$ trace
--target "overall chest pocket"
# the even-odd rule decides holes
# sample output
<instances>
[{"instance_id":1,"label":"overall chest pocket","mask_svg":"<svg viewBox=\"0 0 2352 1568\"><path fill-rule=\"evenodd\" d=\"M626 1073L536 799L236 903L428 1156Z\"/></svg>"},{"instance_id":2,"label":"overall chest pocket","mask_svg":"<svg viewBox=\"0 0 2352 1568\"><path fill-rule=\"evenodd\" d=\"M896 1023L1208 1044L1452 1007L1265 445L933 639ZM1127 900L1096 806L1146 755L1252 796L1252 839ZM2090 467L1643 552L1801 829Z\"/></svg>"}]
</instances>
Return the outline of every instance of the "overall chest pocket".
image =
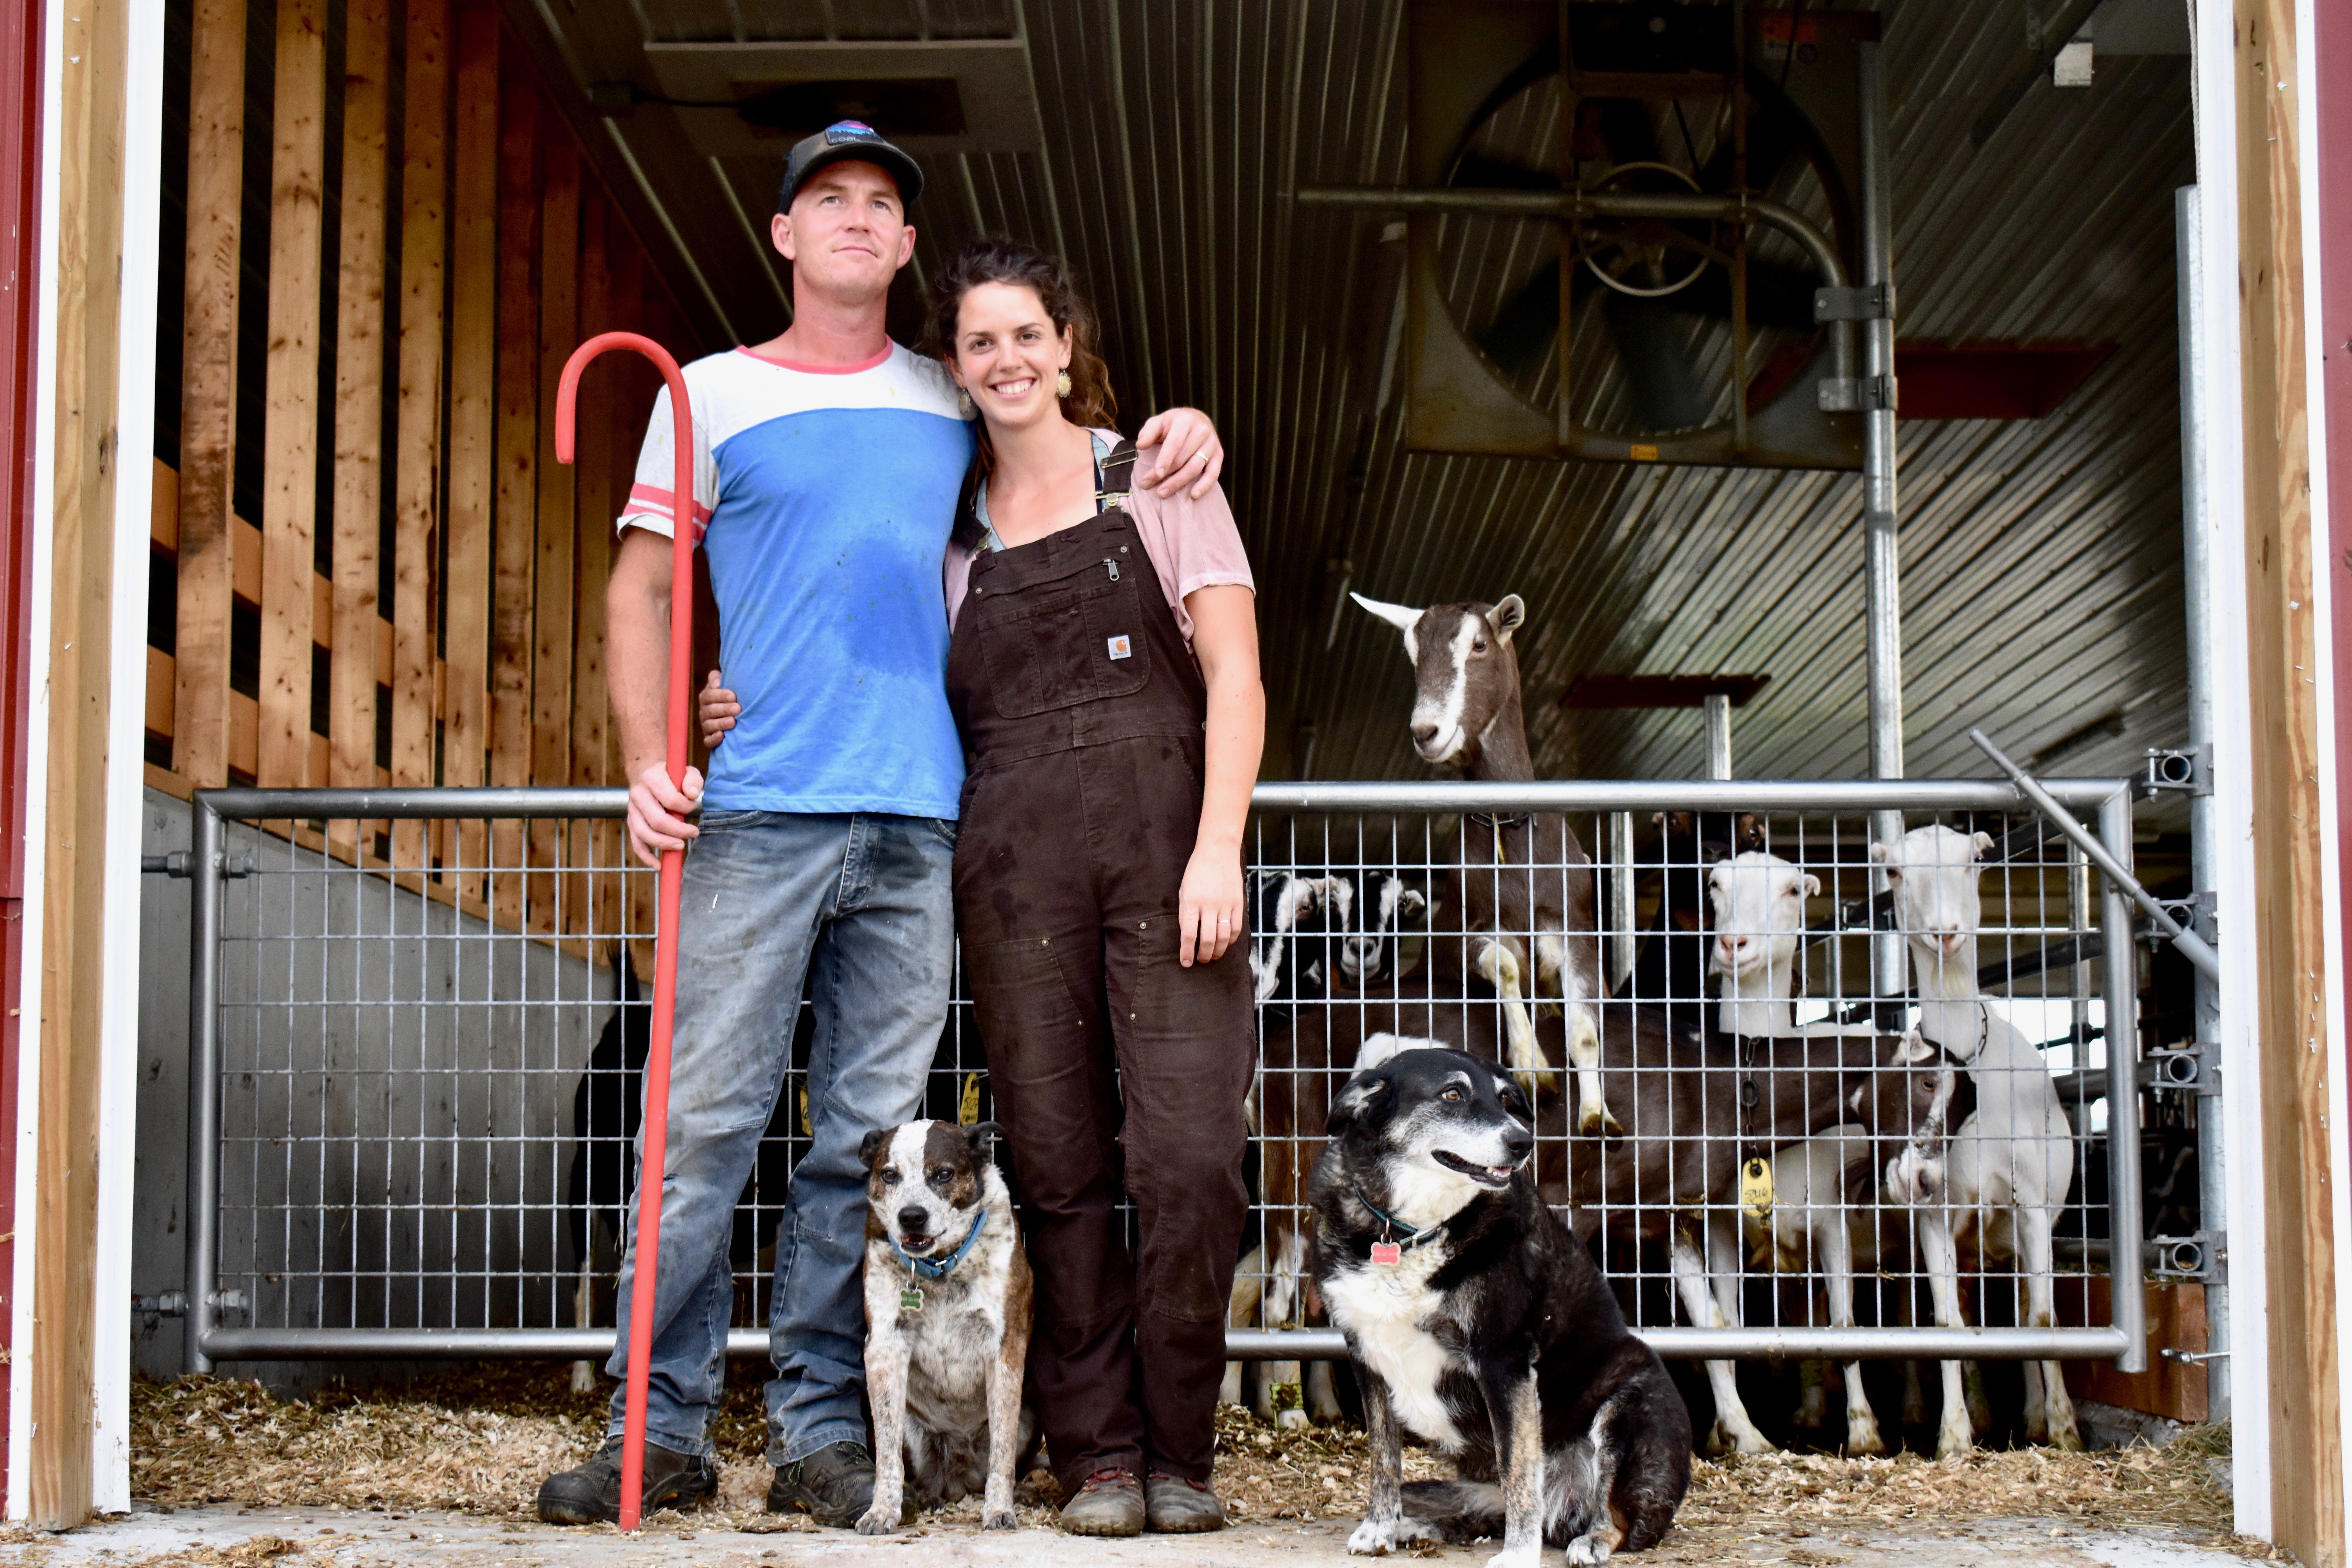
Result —
<instances>
[{"instance_id":1,"label":"overall chest pocket","mask_svg":"<svg viewBox=\"0 0 2352 1568\"><path fill-rule=\"evenodd\" d=\"M1140 691L1150 679L1150 655L1144 633L1137 571L1122 564L1115 579L1106 563L1095 560L1055 580L1028 584L1016 591L989 595L980 606L977 626L993 701L1000 716L1016 719Z\"/></svg>"}]
</instances>

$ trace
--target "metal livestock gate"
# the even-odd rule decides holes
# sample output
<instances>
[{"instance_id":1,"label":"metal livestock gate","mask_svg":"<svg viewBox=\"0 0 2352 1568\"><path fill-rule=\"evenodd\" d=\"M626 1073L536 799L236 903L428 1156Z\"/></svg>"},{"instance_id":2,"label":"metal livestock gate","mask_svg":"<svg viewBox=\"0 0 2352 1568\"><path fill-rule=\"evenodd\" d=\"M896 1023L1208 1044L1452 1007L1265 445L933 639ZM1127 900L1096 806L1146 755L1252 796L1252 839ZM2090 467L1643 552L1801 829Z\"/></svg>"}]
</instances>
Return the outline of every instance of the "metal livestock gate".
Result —
<instances>
[{"instance_id":1,"label":"metal livestock gate","mask_svg":"<svg viewBox=\"0 0 2352 1568\"><path fill-rule=\"evenodd\" d=\"M268 1358L602 1358L612 1350L614 1183L629 1158L614 1108L635 1095L610 956L651 932L618 848L622 789L211 790L194 795L186 1260L186 1366ZM2197 1273L2194 1239L2143 1237L2139 1094L2105 1095L2109 1081L2173 1086L2195 1069L2137 1049L2137 963L2130 900L2002 783L1677 783L1270 784L1256 790L1252 883L1293 871L1392 877L1434 907L1402 926L1385 976L1360 990L1318 988L1260 1008L1261 1071L1248 1165L1255 1204L1229 1347L1237 1359L1293 1361L1344 1354L1339 1334L1306 1324L1285 1282L1279 1239L1305 1220L1294 1185L1326 1099L1354 1060L1310 1062L1299 1040L1357 1037L1399 1017L1394 972L1463 928L1452 879L1462 870L1465 814L1562 813L1600 868L1597 932L1613 997L1597 1007L1604 1040L1663 1001L1691 1021L1703 1002L1687 931L1665 995L1642 992L1634 924L1686 898L1718 849L1762 847L1813 877L1794 968L1794 1022L1904 1022L1902 942L1868 845L1889 812L1990 833L1978 966L1995 1009L2037 1043L2072 1125L2065 1200L2056 1205L2058 1326L2028 1323L2019 1265L1979 1247L1963 1275L1967 1326L1934 1327L1905 1211L1870 1196L1848 1215L1864 1255L1855 1325L1827 1327L1814 1259L1785 1257L1775 1291L1748 1290L1746 1326L1699 1327L1675 1306L1658 1248L1630 1227L1741 1221L1739 1193L1719 1189L1660 1214L1654 1194L1603 1193L1598 1214L1605 1263L1643 1337L1667 1356L2086 1358L2145 1366L2144 1262ZM766 1258L790 1162L804 1143L798 1055L738 1224L735 1357L766 1354ZM986 1114L985 1066L960 980L924 1113L968 1121ZM1559 1086L1539 1098L1537 1170L1564 1181L1599 1145L1569 1131L1574 1091L1556 1009L1531 1011ZM2103 778L2050 784L2128 870L2133 785ZM1400 1033L1503 1032L1498 1002L1479 981L1404 982L1444 1027ZM1692 828L1749 813L1728 847L1650 826L1663 813L1696 813ZM1302 935L1293 960L1337 973L1336 938ZM2108 1276L2109 1321L2092 1322L2088 1279ZM1534 879L1571 874L1557 864L1510 868Z\"/></svg>"}]
</instances>

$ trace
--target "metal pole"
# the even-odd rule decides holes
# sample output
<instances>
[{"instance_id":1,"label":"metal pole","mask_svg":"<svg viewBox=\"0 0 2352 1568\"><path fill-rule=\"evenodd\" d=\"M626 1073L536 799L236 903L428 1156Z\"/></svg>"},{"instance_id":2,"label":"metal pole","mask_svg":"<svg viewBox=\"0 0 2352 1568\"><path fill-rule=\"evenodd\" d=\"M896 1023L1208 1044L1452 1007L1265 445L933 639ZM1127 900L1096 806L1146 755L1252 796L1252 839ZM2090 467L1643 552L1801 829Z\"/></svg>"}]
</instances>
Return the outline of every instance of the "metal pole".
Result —
<instances>
[{"instance_id":1,"label":"metal pole","mask_svg":"<svg viewBox=\"0 0 2352 1568\"><path fill-rule=\"evenodd\" d=\"M1782 232L1807 252L1824 285L1843 288L1847 277L1834 245L1820 228L1789 207L1754 196L1638 193L1549 192L1467 187L1423 188L1300 186L1294 195L1300 206L1405 213L1452 213L1558 219L1605 217L1715 220L1745 226L1760 223ZM1842 318L1831 321L1832 378L1843 382L1853 374L1853 340L1850 322Z\"/></svg>"},{"instance_id":2,"label":"metal pole","mask_svg":"<svg viewBox=\"0 0 2352 1568\"><path fill-rule=\"evenodd\" d=\"M1610 814L1610 953L1608 981L1612 993L1622 986L1635 965L1636 909L1634 880L1634 824L1631 812Z\"/></svg>"},{"instance_id":3,"label":"metal pole","mask_svg":"<svg viewBox=\"0 0 2352 1568\"><path fill-rule=\"evenodd\" d=\"M1864 529L1865 550L1867 704L1871 773L1877 779L1898 779L1904 774L1893 317L1891 304L1864 324L1860 389L1864 425ZM1858 102L1861 200L1861 282L1865 290L1877 287L1891 302L1891 183L1888 164L1883 68L1877 42L1858 45ZM1872 942L1873 995L1883 1003L1907 994L1906 945L1900 931L1879 933ZM1900 813L1883 812L1874 818L1873 835L1889 847L1900 841L1906 828ZM1874 891L1888 890L1883 868L1872 870Z\"/></svg>"},{"instance_id":4,"label":"metal pole","mask_svg":"<svg viewBox=\"0 0 2352 1568\"><path fill-rule=\"evenodd\" d=\"M217 1287L220 1178L220 892L223 868L222 819L202 791L192 801L188 1100L186 1145L184 1372L197 1373L214 1370L205 1342L214 1324Z\"/></svg>"},{"instance_id":5,"label":"metal pole","mask_svg":"<svg viewBox=\"0 0 2352 1568\"><path fill-rule=\"evenodd\" d=\"M2102 924L2105 991L2105 1042L2109 1087L2107 1128L2109 1164L2110 1274L2114 1326L2124 1332L2126 1346L2116 1359L2116 1369L2126 1373L2144 1372L2147 1363L2146 1309L2141 1247L2143 1233L2137 1017L2137 949L2132 931L2132 900L2116 875L2102 876ZM2132 806L2129 790L2119 790L2098 808L2101 847L2127 874L2132 854Z\"/></svg>"},{"instance_id":6,"label":"metal pole","mask_svg":"<svg viewBox=\"0 0 2352 1568\"><path fill-rule=\"evenodd\" d=\"M2199 187L2190 184L2176 192L2176 244L2179 353L2188 742L2204 774L2189 799L2191 888L2200 901L2199 933L2210 942L2216 936L2204 913L2218 886L2216 861L2220 842L2210 779L2215 739L2212 682L2207 489L2204 458L2207 409L2201 348L2201 209ZM2223 1231L2227 1189L2223 1121L2217 1094L2197 1096L2200 1228L2211 1232ZM2208 1081L2218 1081L2221 1045L2218 979L2199 970L2194 980L2195 1036ZM2229 1345L2230 1314L2225 1254L2205 1289L2208 1346L2225 1349ZM2210 1418L2217 1422L2230 1417L2231 1363L2226 1357L2207 1362Z\"/></svg>"},{"instance_id":7,"label":"metal pole","mask_svg":"<svg viewBox=\"0 0 2352 1568\"><path fill-rule=\"evenodd\" d=\"M2011 781L2021 796L2038 809L2097 866L2128 902L2137 902L2178 951L2202 972L2218 980L2218 956L2197 932L2181 926L2169 910L2130 874L2128 843L2120 858L2061 808L2051 794L2007 756L1979 729L1970 729L1968 736Z\"/></svg>"},{"instance_id":8,"label":"metal pole","mask_svg":"<svg viewBox=\"0 0 2352 1568\"><path fill-rule=\"evenodd\" d=\"M1664 1357L1675 1359L1778 1359L1794 1355L1833 1359L2110 1360L2123 1352L2126 1338L2116 1328L1954 1328L1884 1326L1766 1328L1642 1328L1633 1332ZM607 1356L613 1345L610 1331L556 1329L270 1328L218 1331L215 1340L224 1360L450 1360L568 1361ZM1225 1360L1337 1360L1347 1355L1344 1335L1337 1330L1226 1330ZM736 1361L767 1361L772 1351L767 1330L735 1328L726 1334L725 1354Z\"/></svg>"},{"instance_id":9,"label":"metal pole","mask_svg":"<svg viewBox=\"0 0 2352 1568\"><path fill-rule=\"evenodd\" d=\"M1704 730L1708 779L1720 781L1732 778L1729 696L1722 693L1709 693L1703 698Z\"/></svg>"}]
</instances>

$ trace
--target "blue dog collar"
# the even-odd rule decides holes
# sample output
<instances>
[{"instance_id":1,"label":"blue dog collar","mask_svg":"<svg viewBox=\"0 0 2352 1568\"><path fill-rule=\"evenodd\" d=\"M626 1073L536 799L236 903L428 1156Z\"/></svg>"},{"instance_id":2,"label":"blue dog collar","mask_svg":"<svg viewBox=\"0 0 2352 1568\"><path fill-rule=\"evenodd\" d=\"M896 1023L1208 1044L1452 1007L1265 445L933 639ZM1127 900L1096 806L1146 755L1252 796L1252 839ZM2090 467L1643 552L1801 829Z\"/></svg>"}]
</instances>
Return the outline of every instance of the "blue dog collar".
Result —
<instances>
[{"instance_id":1,"label":"blue dog collar","mask_svg":"<svg viewBox=\"0 0 2352 1568\"><path fill-rule=\"evenodd\" d=\"M904 1250L895 1237L891 1238L892 1247L901 1260L919 1278L935 1281L944 1278L953 1270L974 1247L984 1227L989 1211L983 1206L966 1237L952 1254L941 1260L914 1257Z\"/></svg>"}]
</instances>

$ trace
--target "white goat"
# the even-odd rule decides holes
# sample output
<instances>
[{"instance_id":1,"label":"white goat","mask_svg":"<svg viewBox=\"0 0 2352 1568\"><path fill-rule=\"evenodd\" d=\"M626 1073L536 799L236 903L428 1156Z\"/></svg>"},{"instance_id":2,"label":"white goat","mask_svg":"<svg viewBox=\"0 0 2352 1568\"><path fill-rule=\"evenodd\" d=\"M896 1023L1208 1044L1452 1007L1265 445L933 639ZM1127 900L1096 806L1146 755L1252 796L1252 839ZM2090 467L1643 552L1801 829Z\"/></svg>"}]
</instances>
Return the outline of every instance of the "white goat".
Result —
<instances>
[{"instance_id":1,"label":"white goat","mask_svg":"<svg viewBox=\"0 0 2352 1568\"><path fill-rule=\"evenodd\" d=\"M1897 846L1873 845L1872 856L1886 868L1900 928L1907 937L1921 1009L1920 1033L1968 1065L1977 1090L1976 1110L1956 1132L1948 1158L1946 1200L1919 1202L1913 1215L1939 1326L1964 1322L1958 1283L1958 1246L1972 1237L1983 1259L2014 1262L2024 1278L2026 1327L2054 1325L2053 1226L2070 1193L2074 1156L2072 1129L2038 1047L1983 999L1978 990L1977 934L1980 926L1979 858L1993 846L1990 837L1932 826L1910 830ZM2056 1361L2024 1363L2027 1437L2068 1450L2082 1447L2074 1413ZM1974 1444L1959 1361L1942 1363L1944 1402L1938 1440L1938 1458L1967 1452Z\"/></svg>"},{"instance_id":2,"label":"white goat","mask_svg":"<svg viewBox=\"0 0 2352 1568\"><path fill-rule=\"evenodd\" d=\"M1686 1310L1699 1323L1728 1327L1740 1318L1738 1242L1744 1242L1748 1256L1780 1271L1821 1270L1832 1326L1852 1327L1856 1269L1875 1270L1886 1237L1846 1202L1846 1171L1870 1152L1866 1130L1845 1124L1779 1149L1769 1158L1774 1202L1766 1218L1741 1210L1736 1238L1730 1215L1703 1210L1698 1246L1679 1227L1670 1240L1670 1264ZM1819 893L1819 879L1768 851L1747 851L1717 863L1707 875L1713 929L1709 967L1722 978L1717 1026L1726 1035L1759 1037L1875 1032L1869 1026L1794 1025L1795 957L1804 927L1806 900ZM1708 1446L1757 1454L1773 1447L1753 1425L1737 1391L1733 1363L1705 1363L1718 1413ZM1846 1365L1848 1454L1883 1454L1885 1443L1862 1383L1859 1361ZM1822 1393L1818 1377L1805 1388L1813 1425L1819 1425Z\"/></svg>"}]
</instances>

